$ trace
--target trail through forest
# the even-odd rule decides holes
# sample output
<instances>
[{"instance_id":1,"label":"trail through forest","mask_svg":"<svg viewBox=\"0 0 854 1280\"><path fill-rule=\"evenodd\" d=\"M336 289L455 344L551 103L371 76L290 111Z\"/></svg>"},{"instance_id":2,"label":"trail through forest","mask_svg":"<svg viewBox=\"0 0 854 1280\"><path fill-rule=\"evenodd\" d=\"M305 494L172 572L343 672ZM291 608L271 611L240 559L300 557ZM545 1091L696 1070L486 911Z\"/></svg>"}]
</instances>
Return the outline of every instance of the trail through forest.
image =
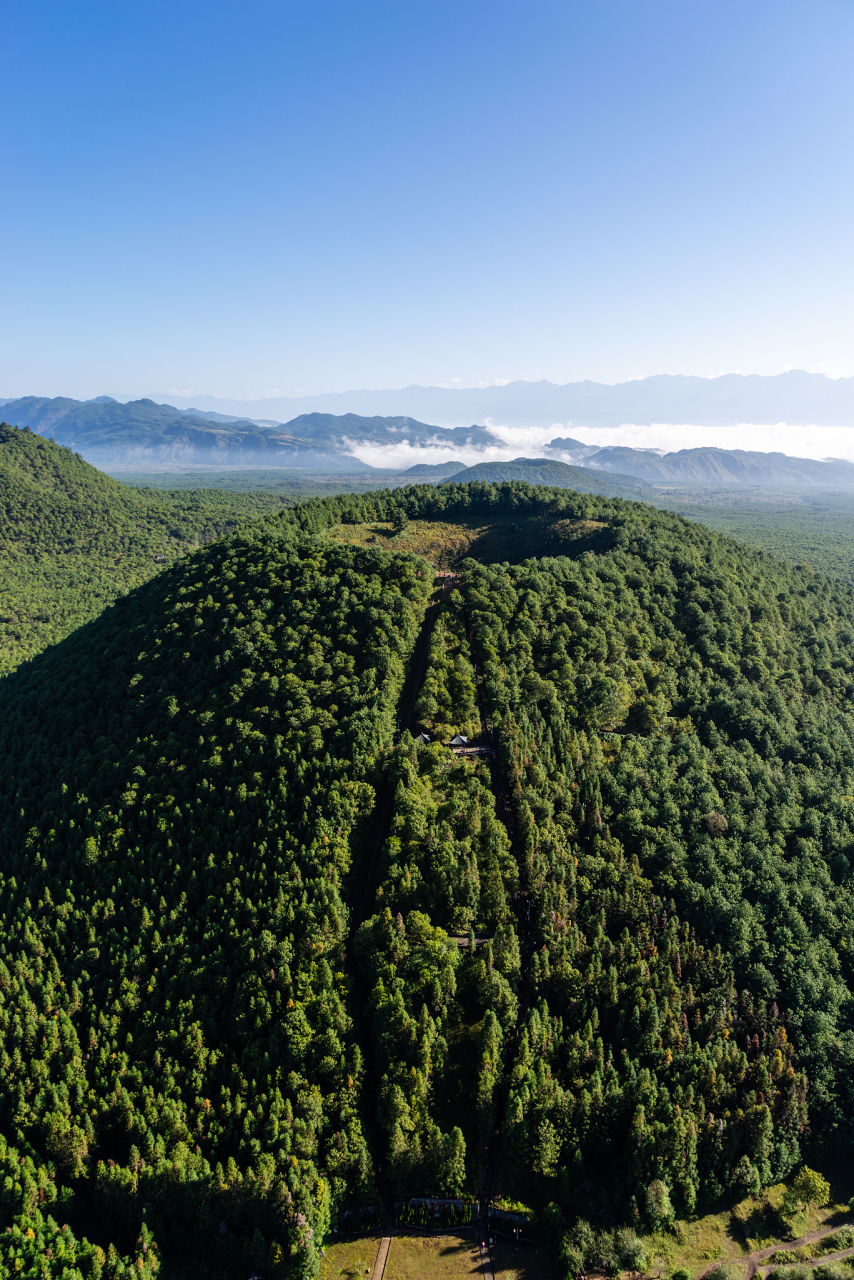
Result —
<instances>
[{"instance_id":1,"label":"trail through forest","mask_svg":"<svg viewBox=\"0 0 854 1280\"><path fill-rule=\"evenodd\" d=\"M475 672L482 747L473 749L486 757L496 816L504 824L519 872L519 890L512 903L523 960L518 1022L505 1044L504 1063L511 1062L518 1036L518 1024L531 1004L532 990L526 975L532 949L529 899L525 881L525 866L512 809L507 778L496 749L494 724L486 704L485 684L480 663L471 639L468 610L463 606L463 617ZM369 992L352 944L359 924L369 918L373 909L383 847L388 837L394 801L394 789L390 775L384 774L379 784L373 819L373 836L354 928L350 932L349 950L358 992L358 1009L367 1009ZM438 593L426 611L415 649L412 674L404 691L399 722L400 731L410 729L415 708L427 673L431 636L443 603L447 604L460 581L458 574L440 572L435 576L441 581ZM489 1259L489 1232L488 1205L495 1194L501 1195L504 1164L499 1120L488 1144L478 1176L479 1230L482 1247ZM370 1035L360 1036L363 1046L368 1097L379 1097L379 1086ZM394 1230L394 1196L386 1181L383 1161L375 1159L378 1180L384 1199L388 1233ZM375 1152L381 1150L380 1134L373 1117L366 1117L367 1140ZM498 1118L503 1114L503 1096L496 1110ZM475 941L484 944L490 939L485 935ZM469 945L467 939L457 944Z\"/></svg>"},{"instance_id":2,"label":"trail through forest","mask_svg":"<svg viewBox=\"0 0 854 1280\"><path fill-rule=\"evenodd\" d=\"M1 1164L27 1267L46 1246L47 1214L61 1210L84 1276L110 1247L129 1271L143 1209L148 1258L200 1258L215 1268L310 1264L320 1241L362 1209L431 1192L512 1196L533 1207L560 1204L578 1267L591 1272L601 1251L572 1225L651 1227L663 1217L665 1186L677 1221L754 1184L782 1185L820 1141L842 1191L854 1093L854 1051L845 1038L852 977L854 806L854 607L850 591L646 506L536 487L428 486L303 503L183 557L0 684L0 951ZM408 521L504 530L513 554L495 560L496 541L451 578L392 541L348 545L323 531ZM78 521L72 511L49 535L55 553ZM44 541L23 500L20 537ZM433 740L393 742L395 722ZM445 745L457 734L471 737L469 759ZM415 1206L402 1217L431 1227L431 1209ZM26 442L30 463L47 460L48 445ZM753 1276L782 1260L755 1256ZM752 1245L737 1239L742 1276ZM631 1128L643 1121L643 1160ZM833 1236L813 1248L843 1252Z\"/></svg>"},{"instance_id":3,"label":"trail through forest","mask_svg":"<svg viewBox=\"0 0 854 1280\"><path fill-rule=\"evenodd\" d=\"M507 1066L512 1060L522 1020L531 1003L533 995L528 970L533 944L530 922L530 898L527 882L526 867L510 800L509 784L497 748L494 721L486 706L486 687L479 655L472 637L468 607L466 603L462 611L475 673L482 739L492 744L488 759L496 815L504 825L510 841L510 848L519 870L519 889L513 903L522 958L521 984L516 1025L505 1045L503 1078L506 1082ZM479 1191L484 1219L482 1229L488 1242L488 1202L496 1195L500 1197L503 1191L504 1157L499 1121L486 1153L486 1167L480 1172ZM505 1099L502 1095L497 1113L502 1116ZM487 1176L489 1180L488 1194L485 1187Z\"/></svg>"},{"instance_id":4,"label":"trail through forest","mask_svg":"<svg viewBox=\"0 0 854 1280\"><path fill-rule=\"evenodd\" d=\"M373 838L370 845L370 857L364 873L362 894L353 927L349 931L347 949L358 997L356 1008L359 1018L368 1007L369 991L367 981L355 952L354 943L358 926L370 916L376 891L382 850L389 832L394 796L394 788L388 773L383 773L378 783L373 818ZM431 635L442 603L448 600L453 586L453 575L439 572L436 576L442 581L439 594L427 608L414 649L415 660L412 678L404 688L399 727L409 728L419 692L425 676ZM369 1106L364 1119L367 1144L374 1153L378 1185L383 1198L387 1233L394 1231L394 1200L385 1176L384 1164L378 1155L382 1148L373 1109ZM372 1036L365 1026L358 1037L363 1051L367 1097L374 1099L379 1096L379 1084L374 1057ZM382 1267L374 1274L381 1275L387 1258L389 1237L385 1236L380 1248Z\"/></svg>"}]
</instances>

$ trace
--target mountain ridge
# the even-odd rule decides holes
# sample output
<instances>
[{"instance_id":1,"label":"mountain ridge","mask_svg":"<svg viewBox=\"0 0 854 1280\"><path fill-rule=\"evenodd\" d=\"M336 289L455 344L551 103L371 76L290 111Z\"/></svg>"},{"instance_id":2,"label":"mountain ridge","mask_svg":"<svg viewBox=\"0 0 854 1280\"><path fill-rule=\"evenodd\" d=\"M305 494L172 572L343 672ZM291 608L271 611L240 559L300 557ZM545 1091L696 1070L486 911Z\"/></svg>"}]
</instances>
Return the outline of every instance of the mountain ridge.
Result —
<instances>
[{"instance_id":1,"label":"mountain ridge","mask_svg":"<svg viewBox=\"0 0 854 1280\"><path fill-rule=\"evenodd\" d=\"M283 423L229 417L203 409L183 410L147 399L122 404L103 396L84 403L66 398L28 397L4 404L2 414L18 427L28 426L102 467L178 466L193 463L222 466L256 466L366 473L376 469L357 455L370 449L369 457L407 444L432 461L414 465L446 468L450 464L432 462L438 448L474 454L508 448L504 440L487 425L442 426L404 414L386 416L320 412L303 413ZM590 445L572 436L555 435L548 444L536 447L543 467L551 460L653 483L703 485L854 488L854 464L845 460L797 458L778 452L721 449L711 445L669 452L618 445ZM436 471L411 473L440 477ZM589 482L581 482L581 490L589 491Z\"/></svg>"},{"instance_id":2,"label":"mountain ridge","mask_svg":"<svg viewBox=\"0 0 854 1280\"><path fill-rule=\"evenodd\" d=\"M817 460L790 456L783 453L719 449L708 446L661 453L657 450L615 446L596 449L573 440L556 438L547 447L550 451L556 449L573 462L579 461L582 467L636 477L650 483L717 484L736 486L747 485L844 488L854 487L854 463L839 459Z\"/></svg>"},{"instance_id":3,"label":"mountain ridge","mask_svg":"<svg viewBox=\"0 0 854 1280\"><path fill-rule=\"evenodd\" d=\"M371 471L371 466L355 458L350 451L353 444L393 445L405 438L419 443L482 448L495 443L495 436L485 427L443 428L403 415L390 417L305 413L284 424L259 423L248 418L197 418L173 406L144 399L123 404L103 398L82 402L64 398L27 397L2 404L2 414L14 427L28 427L85 456L96 465L119 464L202 462L226 465L236 462L300 468Z\"/></svg>"},{"instance_id":4,"label":"mountain ridge","mask_svg":"<svg viewBox=\"0 0 854 1280\"><path fill-rule=\"evenodd\" d=\"M312 411L339 413L343 410L369 415L411 414L454 427L489 419L511 426L587 425L596 426L666 423L721 426L741 423L854 426L854 377L833 379L826 375L793 370L774 375L725 374L709 379L691 375L661 374L611 385L587 380L557 384L544 379L537 381L513 380L502 386L459 388L412 385L403 388L357 389L306 396L272 397L252 402L198 395L188 398L159 393L176 405L271 417L288 417Z\"/></svg>"}]
</instances>

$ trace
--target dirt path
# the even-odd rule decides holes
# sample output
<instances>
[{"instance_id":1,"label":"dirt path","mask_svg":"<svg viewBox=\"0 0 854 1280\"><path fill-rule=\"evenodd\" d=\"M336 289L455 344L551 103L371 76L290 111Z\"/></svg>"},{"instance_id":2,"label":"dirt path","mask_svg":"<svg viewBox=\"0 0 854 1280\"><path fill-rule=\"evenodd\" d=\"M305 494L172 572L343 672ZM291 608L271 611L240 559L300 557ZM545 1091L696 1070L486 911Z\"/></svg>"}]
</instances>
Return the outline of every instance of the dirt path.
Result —
<instances>
[{"instance_id":1,"label":"dirt path","mask_svg":"<svg viewBox=\"0 0 854 1280\"><path fill-rule=\"evenodd\" d=\"M487 1238L486 1242L481 1242L480 1249L482 1272L484 1276L489 1280L494 1280L494 1274L489 1243Z\"/></svg>"},{"instance_id":2,"label":"dirt path","mask_svg":"<svg viewBox=\"0 0 854 1280\"><path fill-rule=\"evenodd\" d=\"M854 1245L850 1248L822 1255L820 1258L809 1260L806 1265L813 1267L854 1257Z\"/></svg>"},{"instance_id":3,"label":"dirt path","mask_svg":"<svg viewBox=\"0 0 854 1280\"><path fill-rule=\"evenodd\" d=\"M487 1151L492 1151L492 1163L487 1163L486 1168L483 1172L483 1195L479 1195L480 1215L478 1225L480 1236L480 1253L483 1273L490 1280L494 1280L490 1243L489 1204L494 1193L496 1169L495 1163L494 1142Z\"/></svg>"},{"instance_id":4,"label":"dirt path","mask_svg":"<svg viewBox=\"0 0 854 1280\"><path fill-rule=\"evenodd\" d=\"M747 1267L746 1280L752 1280L758 1274L764 1276L770 1268L762 1267L762 1262L771 1259L778 1251L792 1251L817 1242L841 1229L854 1224L844 1223L809 1233L793 1241L771 1246L752 1252L746 1260ZM819 1258L809 1260L804 1264L812 1267L854 1256L854 1247L824 1255Z\"/></svg>"}]
</instances>

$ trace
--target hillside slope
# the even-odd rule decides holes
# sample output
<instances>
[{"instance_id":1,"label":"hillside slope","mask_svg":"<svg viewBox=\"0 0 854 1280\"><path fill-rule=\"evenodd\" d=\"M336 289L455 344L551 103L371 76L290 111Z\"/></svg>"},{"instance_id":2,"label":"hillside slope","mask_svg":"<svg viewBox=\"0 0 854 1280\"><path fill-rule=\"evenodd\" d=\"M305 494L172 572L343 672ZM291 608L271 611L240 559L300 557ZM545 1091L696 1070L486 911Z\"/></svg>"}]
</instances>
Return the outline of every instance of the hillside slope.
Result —
<instances>
[{"instance_id":1,"label":"hillside slope","mask_svg":"<svg viewBox=\"0 0 854 1280\"><path fill-rule=\"evenodd\" d=\"M239 495L210 491L190 491L176 494L133 490L108 477L67 450L28 431L0 424L0 675L97 615L108 603L150 577L187 550L219 535L246 519L283 507L284 499L268 494Z\"/></svg>"},{"instance_id":2,"label":"hillside slope","mask_svg":"<svg viewBox=\"0 0 854 1280\"><path fill-rule=\"evenodd\" d=\"M646 483L628 474L610 474L590 468L577 467L558 461L540 458L518 458L511 461L478 463L453 474L442 483L466 484L478 481L489 484L499 484L520 480L533 485L542 485L572 489L578 492L640 497Z\"/></svg>"},{"instance_id":3,"label":"hillside slope","mask_svg":"<svg viewBox=\"0 0 854 1280\"><path fill-rule=\"evenodd\" d=\"M66 1186L91 1171L90 1184L78 1184L80 1219L97 1208L102 1228L120 1241L142 1199L159 1239L186 1250L207 1236L200 1223L224 1220L236 1234L222 1243L214 1231L205 1248L227 1265L268 1260L240 1253L256 1228L297 1258L341 1203L376 1196L359 1118L363 1068L353 1029L352 985L346 973L347 877L373 797L371 781L377 754L391 740L393 708L429 584L411 558L318 544L310 537L254 529L188 557L8 681L1 692L6 772L39 789L15 816L0 800L0 987L26 974L35 1002L0 1010L0 1119L7 1139L56 1164ZM30 1043L23 1019L31 1019L39 1043ZM166 1192L179 1165L181 1191Z\"/></svg>"},{"instance_id":4,"label":"hillside slope","mask_svg":"<svg viewBox=\"0 0 854 1280\"><path fill-rule=\"evenodd\" d=\"M854 1109L854 605L849 592L642 503L517 483L432 486L319 500L274 515L190 555L0 685L0 989L0 1136L68 1190L67 1222L127 1249L144 1217L161 1249L211 1265L316 1275L319 1243L347 1212L409 1196L473 1193L483 1162L500 1162L507 1191L541 1210L553 1202L568 1216L657 1229L726 1193L740 1196L786 1179L810 1147L850 1158ZM432 574L419 556L330 538L380 520L403 537L407 525L500 524L513 532L517 555L463 561L456 589L425 614ZM463 727L481 754L453 757L441 740Z\"/></svg>"},{"instance_id":5,"label":"hillside slope","mask_svg":"<svg viewBox=\"0 0 854 1280\"><path fill-rule=\"evenodd\" d=\"M774 1181L792 1167L807 1133L807 1107L816 1133L851 1143L854 977L851 949L854 763L853 666L854 610L847 590L637 507L614 521L612 546L605 554L467 569L466 592L524 844L537 938L532 980L540 1002L518 1054L506 1115L516 1187L531 1186L530 1161L558 1185L567 1153L565 1196L618 1195L662 1176L681 1214L729 1189ZM584 1106L602 1112L591 1128ZM531 1067L548 1045L544 1069Z\"/></svg>"}]
</instances>

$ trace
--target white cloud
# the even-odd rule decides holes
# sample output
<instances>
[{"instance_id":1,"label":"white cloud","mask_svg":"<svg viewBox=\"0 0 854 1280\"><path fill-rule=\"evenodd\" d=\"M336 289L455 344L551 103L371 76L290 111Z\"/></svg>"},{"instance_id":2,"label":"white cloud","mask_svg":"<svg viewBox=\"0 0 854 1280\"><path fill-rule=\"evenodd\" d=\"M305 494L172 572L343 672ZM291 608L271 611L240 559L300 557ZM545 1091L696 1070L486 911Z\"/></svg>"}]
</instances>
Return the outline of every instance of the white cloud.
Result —
<instances>
[{"instance_id":1,"label":"white cloud","mask_svg":"<svg viewBox=\"0 0 854 1280\"><path fill-rule=\"evenodd\" d=\"M740 424L735 426L713 428L688 424L622 425L616 428L574 427L570 424L555 423L548 427L507 427L485 419L485 425L495 438L495 444L485 448L453 446L435 438L426 444L416 443L405 437L391 445L347 441L348 451L370 466L403 470L419 462L438 463L455 460L471 465L477 462L512 459L518 457L560 457L571 462L571 455L559 450L547 451L548 442L557 437L568 437L589 445L601 447L618 445L664 452L700 447L714 447L784 453L788 455L820 459L831 457L854 461L854 429L839 427Z\"/></svg>"},{"instance_id":2,"label":"white cloud","mask_svg":"<svg viewBox=\"0 0 854 1280\"><path fill-rule=\"evenodd\" d=\"M569 437L590 445L607 446L627 446L668 452L700 447L712 447L767 452L780 452L788 455L819 459L834 457L854 461L854 428L790 425L782 422L772 425L744 423L725 427L711 427L688 424L662 424L640 425L627 423L615 428L575 427L571 424L556 423L546 428L528 428L506 427L489 421L489 429L507 444L522 450L541 449L554 437Z\"/></svg>"},{"instance_id":3,"label":"white cloud","mask_svg":"<svg viewBox=\"0 0 854 1280\"><path fill-rule=\"evenodd\" d=\"M414 443L405 438L392 445L373 444L344 440L347 451L369 466L404 470L418 463L435 464L454 460L470 465L478 462L511 459L520 455L518 449L497 440L495 445L484 448L450 446L440 441L430 441L426 446Z\"/></svg>"}]
</instances>

